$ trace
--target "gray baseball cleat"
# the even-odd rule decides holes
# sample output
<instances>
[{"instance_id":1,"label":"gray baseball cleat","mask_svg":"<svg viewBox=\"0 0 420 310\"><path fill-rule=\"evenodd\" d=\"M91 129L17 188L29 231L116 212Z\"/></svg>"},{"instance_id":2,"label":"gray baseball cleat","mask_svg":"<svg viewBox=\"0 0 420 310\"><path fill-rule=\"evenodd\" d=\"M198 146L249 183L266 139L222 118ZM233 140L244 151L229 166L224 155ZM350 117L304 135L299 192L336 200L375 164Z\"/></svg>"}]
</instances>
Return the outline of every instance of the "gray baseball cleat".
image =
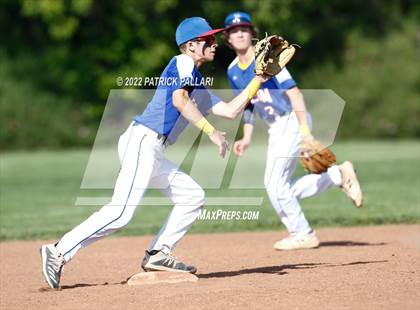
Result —
<instances>
[{"instance_id":1,"label":"gray baseball cleat","mask_svg":"<svg viewBox=\"0 0 420 310\"><path fill-rule=\"evenodd\" d=\"M170 253L165 253L161 251L154 250L152 251L147 251L141 265L142 269L147 272L152 271L167 271L184 272L188 272L193 274L197 271L196 267L187 265L179 261Z\"/></svg>"},{"instance_id":2,"label":"gray baseball cleat","mask_svg":"<svg viewBox=\"0 0 420 310\"><path fill-rule=\"evenodd\" d=\"M347 161L338 166L341 173L342 179L342 183L341 188L345 193L352 201L355 206L359 208L363 206L363 194L358 180L356 174L355 170L351 162Z\"/></svg>"},{"instance_id":3,"label":"gray baseball cleat","mask_svg":"<svg viewBox=\"0 0 420 310\"><path fill-rule=\"evenodd\" d=\"M55 289L59 288L61 273L65 262L64 258L57 250L54 244L49 244L47 245L43 245L40 250L41 254L43 271L43 274L47 282L50 287Z\"/></svg>"}]
</instances>

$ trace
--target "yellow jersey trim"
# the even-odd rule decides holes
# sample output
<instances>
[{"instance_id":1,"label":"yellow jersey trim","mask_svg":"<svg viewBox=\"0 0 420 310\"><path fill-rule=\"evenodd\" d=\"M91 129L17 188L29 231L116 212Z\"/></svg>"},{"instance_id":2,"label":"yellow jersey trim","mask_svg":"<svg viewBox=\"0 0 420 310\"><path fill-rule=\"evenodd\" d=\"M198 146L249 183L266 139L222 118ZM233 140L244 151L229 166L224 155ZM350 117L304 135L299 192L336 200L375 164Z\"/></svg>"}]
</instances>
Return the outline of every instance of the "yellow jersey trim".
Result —
<instances>
[{"instance_id":1,"label":"yellow jersey trim","mask_svg":"<svg viewBox=\"0 0 420 310\"><path fill-rule=\"evenodd\" d=\"M251 61L247 63L243 64L245 63L241 63L238 59L238 66L241 70L245 70L250 66L253 61L253 59L251 59Z\"/></svg>"}]
</instances>

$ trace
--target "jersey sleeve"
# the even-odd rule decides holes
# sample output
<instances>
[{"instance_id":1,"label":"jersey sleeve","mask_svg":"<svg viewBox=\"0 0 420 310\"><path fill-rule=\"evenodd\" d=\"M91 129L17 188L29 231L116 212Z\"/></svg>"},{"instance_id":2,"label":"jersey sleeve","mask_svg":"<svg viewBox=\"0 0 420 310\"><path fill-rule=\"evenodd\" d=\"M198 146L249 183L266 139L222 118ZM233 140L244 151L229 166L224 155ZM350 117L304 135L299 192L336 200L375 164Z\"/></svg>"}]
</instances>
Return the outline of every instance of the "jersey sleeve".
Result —
<instances>
[{"instance_id":1,"label":"jersey sleeve","mask_svg":"<svg viewBox=\"0 0 420 310\"><path fill-rule=\"evenodd\" d=\"M254 125L256 121L256 119L254 109L254 104L248 103L249 104L245 107L242 118L242 122L246 124L250 124Z\"/></svg>"},{"instance_id":2,"label":"jersey sleeve","mask_svg":"<svg viewBox=\"0 0 420 310\"><path fill-rule=\"evenodd\" d=\"M197 71L193 61L189 56L182 54L176 57L176 68L177 76L175 76L176 80L174 84L174 88L177 89L192 85L193 84L197 74Z\"/></svg>"},{"instance_id":3,"label":"jersey sleeve","mask_svg":"<svg viewBox=\"0 0 420 310\"><path fill-rule=\"evenodd\" d=\"M285 68L284 68L275 76L275 80L276 84L278 84L279 89L290 89L296 86L297 86L297 84L290 74L288 70Z\"/></svg>"}]
</instances>

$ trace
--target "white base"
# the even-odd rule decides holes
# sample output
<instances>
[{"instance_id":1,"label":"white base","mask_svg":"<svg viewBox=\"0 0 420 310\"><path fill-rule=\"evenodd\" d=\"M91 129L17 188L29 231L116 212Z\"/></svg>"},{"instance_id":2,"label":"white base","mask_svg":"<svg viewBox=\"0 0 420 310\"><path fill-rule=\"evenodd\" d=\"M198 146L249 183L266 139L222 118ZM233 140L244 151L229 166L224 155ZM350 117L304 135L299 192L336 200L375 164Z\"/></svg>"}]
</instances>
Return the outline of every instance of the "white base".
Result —
<instances>
[{"instance_id":1,"label":"white base","mask_svg":"<svg viewBox=\"0 0 420 310\"><path fill-rule=\"evenodd\" d=\"M190 273L184 272L175 272L158 271L154 272L142 272L135 274L128 280L127 285L146 285L162 283L169 283L192 282L198 282L198 277Z\"/></svg>"}]
</instances>

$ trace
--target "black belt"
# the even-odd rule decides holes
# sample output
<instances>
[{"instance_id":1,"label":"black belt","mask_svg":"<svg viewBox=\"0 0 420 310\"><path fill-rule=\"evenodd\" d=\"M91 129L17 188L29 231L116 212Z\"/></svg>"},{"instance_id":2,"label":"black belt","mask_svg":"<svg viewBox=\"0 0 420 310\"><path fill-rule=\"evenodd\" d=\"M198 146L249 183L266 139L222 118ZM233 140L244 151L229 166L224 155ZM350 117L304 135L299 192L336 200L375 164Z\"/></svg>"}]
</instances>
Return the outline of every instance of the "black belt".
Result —
<instances>
[{"instance_id":1,"label":"black belt","mask_svg":"<svg viewBox=\"0 0 420 310\"><path fill-rule=\"evenodd\" d=\"M169 142L168 137L166 137L166 136L159 133L157 133L157 138L165 147Z\"/></svg>"},{"instance_id":2,"label":"black belt","mask_svg":"<svg viewBox=\"0 0 420 310\"><path fill-rule=\"evenodd\" d=\"M168 140L167 136L164 135L156 132L153 130L142 124L136 120L134 120L134 124L132 125L136 126L141 125L147 129L155 133L156 133L156 138L160 143L161 141L162 145L167 146L169 144L169 140Z\"/></svg>"}]
</instances>

